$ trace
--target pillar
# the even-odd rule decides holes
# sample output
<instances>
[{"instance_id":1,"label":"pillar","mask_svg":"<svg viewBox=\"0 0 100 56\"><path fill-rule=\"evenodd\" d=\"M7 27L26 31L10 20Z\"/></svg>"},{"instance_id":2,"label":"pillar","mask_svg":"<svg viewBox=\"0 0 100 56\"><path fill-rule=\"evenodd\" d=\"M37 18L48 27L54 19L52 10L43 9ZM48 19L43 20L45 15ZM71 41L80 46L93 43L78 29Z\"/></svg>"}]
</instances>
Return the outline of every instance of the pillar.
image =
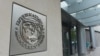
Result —
<instances>
[{"instance_id":1,"label":"pillar","mask_svg":"<svg viewBox=\"0 0 100 56\"><path fill-rule=\"evenodd\" d=\"M77 38L78 50L78 56L86 56L87 51L86 53L87 50L86 49L86 36L85 29L82 27L78 26L77 29Z\"/></svg>"},{"instance_id":2,"label":"pillar","mask_svg":"<svg viewBox=\"0 0 100 56\"><path fill-rule=\"evenodd\" d=\"M95 36L95 32L93 27L89 27L90 31L90 41L94 49L95 48L96 48Z\"/></svg>"}]
</instances>

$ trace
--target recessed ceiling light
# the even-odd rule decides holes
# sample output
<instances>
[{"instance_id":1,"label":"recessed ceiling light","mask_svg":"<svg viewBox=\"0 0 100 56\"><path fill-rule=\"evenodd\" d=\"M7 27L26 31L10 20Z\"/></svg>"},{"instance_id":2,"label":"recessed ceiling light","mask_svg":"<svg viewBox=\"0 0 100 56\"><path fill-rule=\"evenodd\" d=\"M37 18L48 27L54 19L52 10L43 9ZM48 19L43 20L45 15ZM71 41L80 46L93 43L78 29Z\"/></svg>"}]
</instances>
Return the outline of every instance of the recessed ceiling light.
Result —
<instances>
[{"instance_id":1,"label":"recessed ceiling light","mask_svg":"<svg viewBox=\"0 0 100 56\"><path fill-rule=\"evenodd\" d=\"M68 5L66 1L62 1L61 4L61 8L67 7Z\"/></svg>"},{"instance_id":2,"label":"recessed ceiling light","mask_svg":"<svg viewBox=\"0 0 100 56\"><path fill-rule=\"evenodd\" d=\"M96 8L100 8L100 4L96 6L98 7Z\"/></svg>"},{"instance_id":3,"label":"recessed ceiling light","mask_svg":"<svg viewBox=\"0 0 100 56\"><path fill-rule=\"evenodd\" d=\"M69 14L72 15L74 17L76 17L76 13L71 13L73 14Z\"/></svg>"}]
</instances>

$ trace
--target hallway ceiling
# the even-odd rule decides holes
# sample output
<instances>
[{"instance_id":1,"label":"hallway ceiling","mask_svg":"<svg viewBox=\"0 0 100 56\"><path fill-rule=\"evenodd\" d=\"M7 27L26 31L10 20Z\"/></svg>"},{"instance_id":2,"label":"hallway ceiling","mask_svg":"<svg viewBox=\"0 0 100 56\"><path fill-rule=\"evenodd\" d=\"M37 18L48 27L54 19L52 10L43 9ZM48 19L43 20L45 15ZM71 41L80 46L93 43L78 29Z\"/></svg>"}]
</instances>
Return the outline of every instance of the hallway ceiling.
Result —
<instances>
[{"instance_id":1,"label":"hallway ceiling","mask_svg":"<svg viewBox=\"0 0 100 56\"><path fill-rule=\"evenodd\" d=\"M71 26L72 27L77 25L78 27L78 25L83 26L83 24L82 24L69 14L62 9L61 10L62 20L62 24L67 26Z\"/></svg>"},{"instance_id":2,"label":"hallway ceiling","mask_svg":"<svg viewBox=\"0 0 100 56\"><path fill-rule=\"evenodd\" d=\"M100 0L63 0L60 2L66 2L67 6L61 8L71 15L80 22L84 25L86 26L90 26L99 25L100 23Z\"/></svg>"}]
</instances>

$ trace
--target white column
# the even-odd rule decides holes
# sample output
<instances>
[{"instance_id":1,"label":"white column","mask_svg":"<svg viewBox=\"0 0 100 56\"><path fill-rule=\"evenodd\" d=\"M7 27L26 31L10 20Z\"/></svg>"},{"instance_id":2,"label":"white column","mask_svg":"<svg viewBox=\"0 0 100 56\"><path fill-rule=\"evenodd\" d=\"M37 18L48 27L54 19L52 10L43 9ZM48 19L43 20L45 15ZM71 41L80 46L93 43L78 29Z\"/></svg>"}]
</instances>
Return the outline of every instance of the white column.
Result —
<instances>
[{"instance_id":1,"label":"white column","mask_svg":"<svg viewBox=\"0 0 100 56\"><path fill-rule=\"evenodd\" d=\"M96 44L95 37L95 32L93 27L89 27L90 29L90 33L91 37L90 35L91 41L92 46L93 44L93 48L96 48Z\"/></svg>"},{"instance_id":2,"label":"white column","mask_svg":"<svg viewBox=\"0 0 100 56\"><path fill-rule=\"evenodd\" d=\"M77 30L78 34L77 32L77 36L78 40L77 39L78 45L78 55L81 56L85 56L87 52L86 47L86 36L85 29L81 27L78 27Z\"/></svg>"},{"instance_id":3,"label":"white column","mask_svg":"<svg viewBox=\"0 0 100 56\"><path fill-rule=\"evenodd\" d=\"M87 52L86 47L86 33L84 28L81 28L80 31L80 37L81 43L80 41L81 45L81 52L82 56L85 56Z\"/></svg>"}]
</instances>

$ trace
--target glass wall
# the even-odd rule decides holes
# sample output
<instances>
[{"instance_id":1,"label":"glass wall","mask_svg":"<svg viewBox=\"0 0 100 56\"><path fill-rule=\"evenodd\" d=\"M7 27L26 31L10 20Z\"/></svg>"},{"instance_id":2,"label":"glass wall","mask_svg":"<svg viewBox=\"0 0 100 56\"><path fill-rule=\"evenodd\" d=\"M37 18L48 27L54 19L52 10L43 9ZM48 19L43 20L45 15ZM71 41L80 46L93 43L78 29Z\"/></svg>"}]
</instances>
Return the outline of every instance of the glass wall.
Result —
<instances>
[{"instance_id":1,"label":"glass wall","mask_svg":"<svg viewBox=\"0 0 100 56\"><path fill-rule=\"evenodd\" d=\"M62 30L62 34L63 46L63 56L69 56L74 55L78 56L77 53L77 42L76 31L76 27L75 26L73 27L72 28L63 26Z\"/></svg>"},{"instance_id":2,"label":"glass wall","mask_svg":"<svg viewBox=\"0 0 100 56\"><path fill-rule=\"evenodd\" d=\"M71 28L71 39L72 47L71 45L72 49L72 55L77 55L77 39L76 30L76 26L75 26Z\"/></svg>"},{"instance_id":3,"label":"glass wall","mask_svg":"<svg viewBox=\"0 0 100 56\"><path fill-rule=\"evenodd\" d=\"M62 33L63 46L63 56L70 56L70 50L69 47L70 49L69 42L69 37L68 28L63 26Z\"/></svg>"}]
</instances>

